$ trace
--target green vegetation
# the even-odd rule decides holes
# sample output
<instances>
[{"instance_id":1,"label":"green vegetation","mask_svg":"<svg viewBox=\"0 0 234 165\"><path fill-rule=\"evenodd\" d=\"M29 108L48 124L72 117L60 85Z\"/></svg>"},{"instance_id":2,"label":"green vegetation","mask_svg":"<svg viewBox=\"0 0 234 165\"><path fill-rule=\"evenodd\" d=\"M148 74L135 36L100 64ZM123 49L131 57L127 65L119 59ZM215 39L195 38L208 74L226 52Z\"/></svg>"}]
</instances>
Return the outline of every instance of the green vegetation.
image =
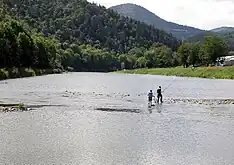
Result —
<instances>
[{"instance_id":1,"label":"green vegetation","mask_svg":"<svg viewBox=\"0 0 234 165\"><path fill-rule=\"evenodd\" d=\"M20 103L18 106L19 109L23 111L27 109L23 103Z\"/></svg>"},{"instance_id":2,"label":"green vegetation","mask_svg":"<svg viewBox=\"0 0 234 165\"><path fill-rule=\"evenodd\" d=\"M97 5L90 3L85 0L63 0L49 1L39 0L35 1L31 0L20 0L22 1L9 0L8 6L9 6L16 17L27 22L34 28L38 29L46 36L55 36L61 43L63 49L69 48L70 44L76 44L78 45L87 44L100 49L105 48L109 51L114 51L120 53L125 53L136 47L150 47L155 42L163 43L165 45L169 47L173 50L177 49L180 43L175 37L163 31L135 20L120 16L120 15L113 11ZM79 53L77 50L75 53Z\"/></svg>"},{"instance_id":3,"label":"green vegetation","mask_svg":"<svg viewBox=\"0 0 234 165\"><path fill-rule=\"evenodd\" d=\"M0 67L0 80L11 78L25 77L39 75L49 73L49 70L56 70L62 69L61 63L58 63L62 56L58 52L56 45L57 41L51 38L44 38L40 33L31 32L27 26L21 22L16 20L11 17L6 9L1 2L0 15ZM62 71L60 70L59 73Z\"/></svg>"},{"instance_id":4,"label":"green vegetation","mask_svg":"<svg viewBox=\"0 0 234 165\"><path fill-rule=\"evenodd\" d=\"M206 66L211 65L215 65L217 60L218 59L223 56L229 55L228 54L228 46L226 42L222 39L218 37L214 36L207 36L202 44L200 43L183 43L178 49L178 53L180 60L181 64L185 67L187 67L190 65L196 66L195 65L199 66L206 65Z\"/></svg>"},{"instance_id":5,"label":"green vegetation","mask_svg":"<svg viewBox=\"0 0 234 165\"><path fill-rule=\"evenodd\" d=\"M142 69L128 70L116 72L119 73L138 74L142 74L161 75L173 76L186 77L192 77L209 78L214 79L212 78L219 79L234 79L234 68L233 66L231 67L207 67L189 68L178 67L172 68L158 68L148 69L144 68Z\"/></svg>"},{"instance_id":6,"label":"green vegetation","mask_svg":"<svg viewBox=\"0 0 234 165\"><path fill-rule=\"evenodd\" d=\"M146 68L165 67L169 67L176 66L179 64L179 60L174 52L169 48L164 45L157 43L158 44L154 44L148 49L141 48L135 49L133 49L126 54L120 55L119 60L120 58L120 61L125 63L125 69L139 68L143 68L148 67Z\"/></svg>"},{"instance_id":7,"label":"green vegetation","mask_svg":"<svg viewBox=\"0 0 234 165\"><path fill-rule=\"evenodd\" d=\"M5 0L0 2L0 79L24 77L53 73L60 73L65 70L74 71L98 71L107 72L120 70L123 65L125 69L146 68L158 68L175 67L181 65L188 67L189 65L198 66L214 64L217 58L227 54L227 47L225 41L217 37L207 37L203 43L185 43L181 45L181 42L171 35L150 25L121 16L112 10L90 3L85 0L59 0L53 1L35 0L24 0L20 1L12 0Z\"/></svg>"},{"instance_id":8,"label":"green vegetation","mask_svg":"<svg viewBox=\"0 0 234 165\"><path fill-rule=\"evenodd\" d=\"M208 31L210 32L203 32L191 37L187 38L186 41L187 42L192 43L196 42L203 43L206 37L211 36L222 38L228 45L229 51L233 51L234 49L234 31L214 32Z\"/></svg>"},{"instance_id":9,"label":"green vegetation","mask_svg":"<svg viewBox=\"0 0 234 165\"><path fill-rule=\"evenodd\" d=\"M142 57L141 53L151 48L154 43L161 43L168 52L176 51L181 42L170 34L140 22L128 18L122 17L113 11L97 5L89 3L84 0L74 0L70 1L62 0L46 2L42 0L33 1L31 0L16 1L12 0L3 0L0 5L0 50L0 68L8 68L0 71L1 79L25 76L21 72L16 75L12 75L10 71L5 71L11 68L32 68L36 73L36 70L46 70L51 69L75 71L113 71L121 68L121 62L126 62L127 68L131 69L137 67L136 62L142 61ZM137 55L131 53L136 51ZM162 66L165 64L159 64ZM39 75L31 73L33 75Z\"/></svg>"},{"instance_id":10,"label":"green vegetation","mask_svg":"<svg viewBox=\"0 0 234 165\"><path fill-rule=\"evenodd\" d=\"M23 67L19 68L14 67L12 68L6 68L0 69L0 80L2 80L12 78L19 78L26 77L39 76L47 74L57 74L63 72L59 69L41 69L33 68L35 69L29 68L21 68Z\"/></svg>"},{"instance_id":11,"label":"green vegetation","mask_svg":"<svg viewBox=\"0 0 234 165\"><path fill-rule=\"evenodd\" d=\"M0 112L17 112L28 111L32 109L26 107L23 103L19 103L21 104L0 104Z\"/></svg>"},{"instance_id":12,"label":"green vegetation","mask_svg":"<svg viewBox=\"0 0 234 165\"><path fill-rule=\"evenodd\" d=\"M164 75L192 77L210 78L229 79L234 79L234 67L203 67L205 66L214 65L219 58L223 56L228 55L228 47L226 42L222 39L218 37L214 36L206 36L203 43L183 43L178 49L177 56L166 56L170 53L165 53L166 48L161 47L155 48L151 51L145 52L145 57L151 57L149 61L154 61L154 63L159 60L161 64L163 59L167 59L164 61L167 62L171 59L171 65L176 65L180 64L184 67L176 67L172 68L172 67L166 65L166 63L162 66L167 66L169 68L163 68L161 66L157 66L153 65L153 67L161 67L161 68L150 69L144 68L146 69L138 69L132 70L120 71L120 73L128 73L143 74ZM160 56L160 52L164 52L164 56ZM194 67L196 66L204 66L202 67ZM150 53L153 53L148 56L146 56ZM192 68L188 67L192 65Z\"/></svg>"}]
</instances>

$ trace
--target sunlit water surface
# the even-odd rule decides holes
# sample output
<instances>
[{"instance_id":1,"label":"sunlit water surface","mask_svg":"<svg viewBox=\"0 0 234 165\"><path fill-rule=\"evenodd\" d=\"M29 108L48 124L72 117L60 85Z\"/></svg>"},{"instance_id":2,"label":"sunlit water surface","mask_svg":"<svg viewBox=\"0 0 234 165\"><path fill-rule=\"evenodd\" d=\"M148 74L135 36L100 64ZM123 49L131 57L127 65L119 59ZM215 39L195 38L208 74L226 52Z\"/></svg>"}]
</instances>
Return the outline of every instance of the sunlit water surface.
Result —
<instances>
[{"instance_id":1,"label":"sunlit water surface","mask_svg":"<svg viewBox=\"0 0 234 165\"><path fill-rule=\"evenodd\" d=\"M25 112L16 112L0 113L0 164L66 164L95 165L147 165L151 164L168 165L231 165L234 161L234 105L201 105L170 103L166 100L171 98L190 99L227 99L234 98L234 81L228 80L215 80L142 75L131 75L100 73L68 73L59 75L52 75L0 81L0 101L6 103L22 103L30 105L51 105ZM165 103L157 105L152 109L147 109L147 92L151 89L156 90L159 84L165 90L164 94ZM130 112L112 111L100 111L96 108L126 109ZM129 110L138 108L137 113Z\"/></svg>"}]
</instances>

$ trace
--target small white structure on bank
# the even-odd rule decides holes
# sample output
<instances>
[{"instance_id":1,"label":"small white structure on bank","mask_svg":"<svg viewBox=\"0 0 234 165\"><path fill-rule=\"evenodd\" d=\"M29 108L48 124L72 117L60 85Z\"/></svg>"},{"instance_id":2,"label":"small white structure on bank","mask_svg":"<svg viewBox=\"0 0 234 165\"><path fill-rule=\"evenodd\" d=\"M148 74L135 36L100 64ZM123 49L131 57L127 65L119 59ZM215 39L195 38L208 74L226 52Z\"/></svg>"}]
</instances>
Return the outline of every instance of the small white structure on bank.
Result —
<instances>
[{"instance_id":1,"label":"small white structure on bank","mask_svg":"<svg viewBox=\"0 0 234 165\"><path fill-rule=\"evenodd\" d=\"M234 56L223 56L225 57L220 57L220 59L218 61L222 63L223 66L230 66L234 65Z\"/></svg>"}]
</instances>

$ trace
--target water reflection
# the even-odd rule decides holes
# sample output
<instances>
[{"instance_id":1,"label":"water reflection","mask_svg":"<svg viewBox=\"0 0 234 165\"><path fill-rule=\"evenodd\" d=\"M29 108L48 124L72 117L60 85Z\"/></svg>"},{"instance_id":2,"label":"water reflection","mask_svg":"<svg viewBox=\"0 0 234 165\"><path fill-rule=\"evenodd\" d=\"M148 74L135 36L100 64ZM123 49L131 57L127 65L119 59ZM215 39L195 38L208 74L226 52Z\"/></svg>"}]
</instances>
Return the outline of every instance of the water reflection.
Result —
<instances>
[{"instance_id":1,"label":"water reflection","mask_svg":"<svg viewBox=\"0 0 234 165\"><path fill-rule=\"evenodd\" d=\"M162 103L155 103L157 104L153 104L153 105L148 107L149 114L150 114L155 110L159 113L163 112L162 111L163 107Z\"/></svg>"},{"instance_id":2,"label":"water reflection","mask_svg":"<svg viewBox=\"0 0 234 165\"><path fill-rule=\"evenodd\" d=\"M148 108L149 114L153 113L152 112L152 107L150 108Z\"/></svg>"},{"instance_id":3,"label":"water reflection","mask_svg":"<svg viewBox=\"0 0 234 165\"><path fill-rule=\"evenodd\" d=\"M156 105L157 112L160 113L162 112L163 105L161 104L163 103L160 103Z\"/></svg>"}]
</instances>

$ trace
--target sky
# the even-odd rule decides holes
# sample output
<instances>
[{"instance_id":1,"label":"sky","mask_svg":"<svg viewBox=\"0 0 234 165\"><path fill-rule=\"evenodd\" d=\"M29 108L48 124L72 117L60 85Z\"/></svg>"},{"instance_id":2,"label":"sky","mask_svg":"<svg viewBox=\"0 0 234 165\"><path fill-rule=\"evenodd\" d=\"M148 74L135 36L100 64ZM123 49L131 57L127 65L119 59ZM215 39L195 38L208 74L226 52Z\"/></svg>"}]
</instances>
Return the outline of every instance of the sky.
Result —
<instances>
[{"instance_id":1,"label":"sky","mask_svg":"<svg viewBox=\"0 0 234 165\"><path fill-rule=\"evenodd\" d=\"M219 27L224 26L230 26L234 27L234 0L87 0L90 2L94 2L102 5L108 8L115 5L126 3L133 3L142 6L147 9L154 13L158 16L168 21L173 22L180 24L185 25L196 27L202 29L208 30Z\"/></svg>"}]
</instances>

